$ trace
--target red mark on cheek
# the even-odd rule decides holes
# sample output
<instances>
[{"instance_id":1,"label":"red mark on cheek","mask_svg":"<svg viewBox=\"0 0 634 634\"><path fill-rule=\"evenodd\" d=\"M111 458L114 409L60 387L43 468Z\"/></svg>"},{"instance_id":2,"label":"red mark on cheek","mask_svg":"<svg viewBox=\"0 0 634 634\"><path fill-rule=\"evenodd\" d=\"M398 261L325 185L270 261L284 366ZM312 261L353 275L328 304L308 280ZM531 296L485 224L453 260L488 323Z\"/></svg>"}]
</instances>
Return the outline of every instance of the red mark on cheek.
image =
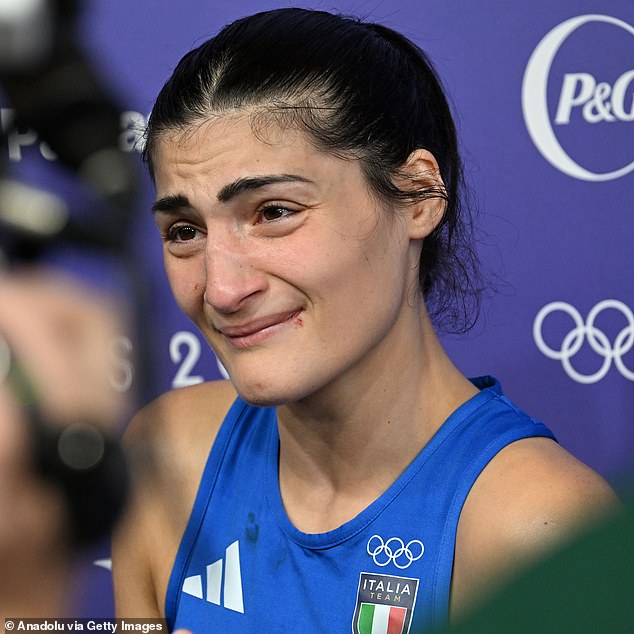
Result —
<instances>
[{"instance_id":1,"label":"red mark on cheek","mask_svg":"<svg viewBox=\"0 0 634 634\"><path fill-rule=\"evenodd\" d=\"M302 326L303 324L303 320L300 312L293 320L293 323L298 326Z\"/></svg>"},{"instance_id":2,"label":"red mark on cheek","mask_svg":"<svg viewBox=\"0 0 634 634\"><path fill-rule=\"evenodd\" d=\"M200 288L200 284L199 283L195 283L193 287L193 291L196 292L198 292Z\"/></svg>"}]
</instances>

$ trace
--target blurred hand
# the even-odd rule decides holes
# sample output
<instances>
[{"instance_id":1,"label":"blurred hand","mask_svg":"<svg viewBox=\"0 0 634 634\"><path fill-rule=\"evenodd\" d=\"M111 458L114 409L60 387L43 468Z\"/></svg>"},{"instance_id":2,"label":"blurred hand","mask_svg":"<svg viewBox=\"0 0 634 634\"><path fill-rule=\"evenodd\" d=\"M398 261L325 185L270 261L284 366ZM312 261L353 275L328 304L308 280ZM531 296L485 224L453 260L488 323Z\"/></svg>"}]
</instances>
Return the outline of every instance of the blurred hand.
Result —
<instances>
[{"instance_id":1,"label":"blurred hand","mask_svg":"<svg viewBox=\"0 0 634 634\"><path fill-rule=\"evenodd\" d=\"M66 521L63 495L52 485L44 482L33 473L30 440L22 396L6 375L6 342L11 351L11 364L19 363L20 371L29 385L27 401L34 396L46 421L59 426L79 422L89 422L110 429L121 422L124 398L109 385L109 351L113 338L124 331L115 306L96 293L53 273L20 272L0 275L0 605L4 616L33 616L52 617L64 613L64 587L71 561L71 554L66 536Z\"/></svg>"},{"instance_id":2,"label":"blurred hand","mask_svg":"<svg viewBox=\"0 0 634 634\"><path fill-rule=\"evenodd\" d=\"M37 600L43 611L54 608L50 602L61 603L60 586L66 576L70 557L64 536L65 525L63 500L59 491L51 485L45 483L35 476L30 467L31 459L26 431L26 423L12 393L4 383L0 388L0 604L4 617L15 615L28 616L33 608L33 599Z\"/></svg>"},{"instance_id":3,"label":"blurred hand","mask_svg":"<svg viewBox=\"0 0 634 634\"><path fill-rule=\"evenodd\" d=\"M0 276L0 336L6 340L12 352L13 359L18 361L35 391L39 405L48 420L61 424L88 421L110 427L121 421L123 398L109 384L110 349L114 338L124 331L120 309L105 297L60 275L49 272L24 271Z\"/></svg>"}]
</instances>

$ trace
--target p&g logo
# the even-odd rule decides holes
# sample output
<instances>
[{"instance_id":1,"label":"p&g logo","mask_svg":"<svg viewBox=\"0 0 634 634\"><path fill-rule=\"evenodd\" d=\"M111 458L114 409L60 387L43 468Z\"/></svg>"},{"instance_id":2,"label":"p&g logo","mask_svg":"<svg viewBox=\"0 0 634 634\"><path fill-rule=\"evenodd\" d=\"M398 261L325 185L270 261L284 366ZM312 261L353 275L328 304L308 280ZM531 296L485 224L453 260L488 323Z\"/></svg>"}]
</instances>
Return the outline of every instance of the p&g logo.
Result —
<instances>
[{"instance_id":1,"label":"p&g logo","mask_svg":"<svg viewBox=\"0 0 634 634\"><path fill-rule=\"evenodd\" d=\"M547 87L553 60L565 41L580 27L591 22L606 23L617 27L634 36L634 27L623 21L607 15L581 15L567 20L552 29L539 43L530 58L524 75L522 87L522 109L528 131L539 152L555 167L569 176L586 181L605 181L615 179L634 171L634 161L616 170L598 173L583 167L568 154L555 134L548 110ZM627 69L611 84L586 72L574 72L564 74L561 85L554 122L558 126L569 124L573 110L579 108L583 120L589 124L604 122L634 122L634 69Z\"/></svg>"}]
</instances>

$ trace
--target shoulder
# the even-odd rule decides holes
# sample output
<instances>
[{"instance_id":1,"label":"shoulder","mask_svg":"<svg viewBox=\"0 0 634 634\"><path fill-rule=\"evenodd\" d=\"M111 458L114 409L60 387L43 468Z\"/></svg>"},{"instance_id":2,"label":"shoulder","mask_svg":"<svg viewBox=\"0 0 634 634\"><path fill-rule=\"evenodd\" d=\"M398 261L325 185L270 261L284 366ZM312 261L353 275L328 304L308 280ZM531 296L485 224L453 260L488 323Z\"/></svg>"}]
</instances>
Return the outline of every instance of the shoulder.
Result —
<instances>
[{"instance_id":1,"label":"shoulder","mask_svg":"<svg viewBox=\"0 0 634 634\"><path fill-rule=\"evenodd\" d=\"M180 482L185 487L197 486L207 457L219 429L236 396L235 390L229 381L214 381L178 389L165 393L140 411L131 421L124 436L125 445L140 474L140 482L147 484L167 476L173 481Z\"/></svg>"},{"instance_id":2,"label":"shoulder","mask_svg":"<svg viewBox=\"0 0 634 634\"><path fill-rule=\"evenodd\" d=\"M160 499L166 499L165 494L172 490L179 500L192 498L192 502L209 453L222 423L236 397L235 389L229 381L215 381L173 390L162 395L139 412L130 423L124 437L124 443L136 473L137 487L143 494L170 481L170 489L161 492Z\"/></svg>"},{"instance_id":3,"label":"shoulder","mask_svg":"<svg viewBox=\"0 0 634 634\"><path fill-rule=\"evenodd\" d=\"M618 500L609 485L596 473L579 461L553 441L546 438L527 438L510 444L494 457L475 482L464 506L459 522L452 585L452 611L458 611L480 592L518 569L618 506Z\"/></svg>"},{"instance_id":4,"label":"shoulder","mask_svg":"<svg viewBox=\"0 0 634 634\"><path fill-rule=\"evenodd\" d=\"M229 381L212 381L177 389L164 393L137 413L126 430L125 441L128 446L133 446L140 440L147 441L147 433L152 433L155 438L171 438L176 435L190 435L200 433L202 429L218 428L236 397L235 389Z\"/></svg>"},{"instance_id":5,"label":"shoulder","mask_svg":"<svg viewBox=\"0 0 634 634\"><path fill-rule=\"evenodd\" d=\"M144 408L132 419L124 436L124 443L134 475L134 486L128 508L113 537L113 569L117 612L119 616L157 616L161 614L171 567L193 506L206 461L218 431L236 396L235 390L228 381L205 383L171 391L161 396Z\"/></svg>"},{"instance_id":6,"label":"shoulder","mask_svg":"<svg viewBox=\"0 0 634 634\"><path fill-rule=\"evenodd\" d=\"M195 494L208 455L222 423L236 397L236 392L230 381L213 381L170 391L165 393L140 411L132 420L125 434L125 443L132 457L136 455L147 460L147 464L140 463L139 468L152 467L140 476L158 479L160 483L167 478L181 486L178 496Z\"/></svg>"}]
</instances>

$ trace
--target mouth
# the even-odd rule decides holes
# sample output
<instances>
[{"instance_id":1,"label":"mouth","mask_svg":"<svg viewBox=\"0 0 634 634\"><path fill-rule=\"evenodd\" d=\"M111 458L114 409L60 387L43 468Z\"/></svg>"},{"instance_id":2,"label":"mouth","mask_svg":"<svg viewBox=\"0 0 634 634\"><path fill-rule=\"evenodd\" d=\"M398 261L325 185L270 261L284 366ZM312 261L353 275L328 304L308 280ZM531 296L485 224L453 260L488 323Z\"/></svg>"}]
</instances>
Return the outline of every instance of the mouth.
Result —
<instances>
[{"instance_id":1,"label":"mouth","mask_svg":"<svg viewBox=\"0 0 634 634\"><path fill-rule=\"evenodd\" d=\"M230 345L236 348L243 349L258 345L273 336L294 325L301 325L300 313L303 309L295 309L295 310L271 315L243 324L235 326L226 326L215 329L220 333Z\"/></svg>"}]
</instances>

